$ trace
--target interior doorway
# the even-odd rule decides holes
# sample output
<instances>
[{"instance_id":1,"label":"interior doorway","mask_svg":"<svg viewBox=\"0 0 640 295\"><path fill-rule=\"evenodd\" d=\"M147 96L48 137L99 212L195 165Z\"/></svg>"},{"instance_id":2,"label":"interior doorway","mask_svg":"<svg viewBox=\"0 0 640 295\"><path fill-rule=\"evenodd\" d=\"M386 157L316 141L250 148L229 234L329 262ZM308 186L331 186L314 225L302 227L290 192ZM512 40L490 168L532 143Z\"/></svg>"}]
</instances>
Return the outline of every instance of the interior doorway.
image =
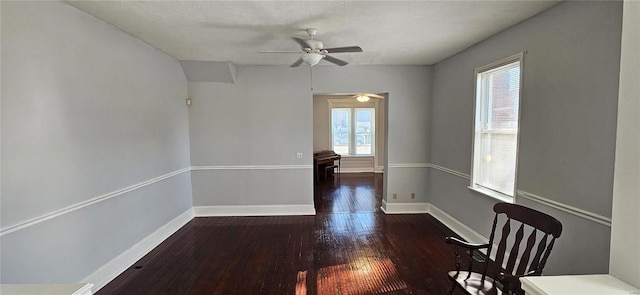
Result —
<instances>
[{"instance_id":1,"label":"interior doorway","mask_svg":"<svg viewBox=\"0 0 640 295\"><path fill-rule=\"evenodd\" d=\"M365 99L358 99L359 94L313 94L313 141L314 163L314 200L316 212L332 212L336 210L340 212L352 212L361 210L369 212L379 210L382 194L383 175L385 159L387 118L387 94L371 94ZM379 189L379 193L374 192Z\"/></svg>"}]
</instances>

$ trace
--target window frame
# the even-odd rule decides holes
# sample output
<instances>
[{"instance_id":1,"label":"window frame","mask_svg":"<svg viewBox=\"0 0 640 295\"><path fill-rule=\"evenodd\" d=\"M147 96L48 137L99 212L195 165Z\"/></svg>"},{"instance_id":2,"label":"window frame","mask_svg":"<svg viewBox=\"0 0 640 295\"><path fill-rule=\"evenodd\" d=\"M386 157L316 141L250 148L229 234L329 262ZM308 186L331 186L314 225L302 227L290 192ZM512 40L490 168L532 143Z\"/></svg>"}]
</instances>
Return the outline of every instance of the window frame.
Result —
<instances>
[{"instance_id":1,"label":"window frame","mask_svg":"<svg viewBox=\"0 0 640 295\"><path fill-rule=\"evenodd\" d=\"M516 203L518 176L518 165L521 123L521 115L523 96L523 88L524 58L525 52L520 52L513 55L479 67L474 69L474 92L473 107L471 165L470 184L468 188L503 202ZM476 178L480 172L477 172L478 166L476 159L480 158L478 155L479 151L478 147L477 136L479 132L478 126L480 122L479 96L482 92L478 90L479 86L480 74L496 69L515 62L519 62L520 71L519 78L518 118L517 120L515 158L514 182L512 195L505 194L501 192L484 187L476 184Z\"/></svg>"},{"instance_id":2,"label":"window frame","mask_svg":"<svg viewBox=\"0 0 640 295\"><path fill-rule=\"evenodd\" d=\"M337 98L335 99L328 99L328 108L330 139L330 145L333 149L333 138L332 113L334 108L346 108L351 109L351 125L349 153L348 155L342 155L342 157L375 157L377 151L376 147L377 143L378 116L379 108L378 110L379 99L372 98L367 102L360 102L355 99L343 99ZM372 118L374 122L371 144L371 154L363 155L359 155L355 154L355 146L356 140L355 125L353 125L355 121L355 112L354 110L360 108L374 108L374 118Z\"/></svg>"}]
</instances>

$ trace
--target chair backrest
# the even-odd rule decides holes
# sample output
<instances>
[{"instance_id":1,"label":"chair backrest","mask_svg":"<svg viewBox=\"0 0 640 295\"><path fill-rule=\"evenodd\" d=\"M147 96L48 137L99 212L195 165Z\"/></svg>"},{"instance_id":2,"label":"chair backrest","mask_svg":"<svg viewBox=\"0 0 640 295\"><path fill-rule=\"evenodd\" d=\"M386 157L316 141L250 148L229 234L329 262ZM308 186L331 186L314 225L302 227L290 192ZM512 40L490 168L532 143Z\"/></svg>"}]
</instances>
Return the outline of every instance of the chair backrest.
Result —
<instances>
[{"instance_id":1,"label":"chair backrest","mask_svg":"<svg viewBox=\"0 0 640 295\"><path fill-rule=\"evenodd\" d=\"M491 256L494 244L498 244L495 250L495 265L502 267L506 274L515 275L529 274L534 275L541 275L550 253L554 245L555 239L559 237L562 231L562 224L555 218L546 214L520 205L507 203L499 203L494 206L495 217L493 222L487 254ZM499 219L502 224L499 234L496 232ZM504 260L508 249L509 248L506 264ZM528 237L524 239L525 233ZM485 274L487 266L485 263Z\"/></svg>"}]
</instances>

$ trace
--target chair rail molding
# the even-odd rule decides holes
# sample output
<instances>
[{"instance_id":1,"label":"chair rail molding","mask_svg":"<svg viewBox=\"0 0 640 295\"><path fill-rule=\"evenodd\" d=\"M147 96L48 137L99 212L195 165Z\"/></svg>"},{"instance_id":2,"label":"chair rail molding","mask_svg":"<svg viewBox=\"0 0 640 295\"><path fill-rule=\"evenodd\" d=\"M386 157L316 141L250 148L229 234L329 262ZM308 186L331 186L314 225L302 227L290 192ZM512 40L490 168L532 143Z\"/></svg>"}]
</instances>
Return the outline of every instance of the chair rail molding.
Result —
<instances>
[{"instance_id":1,"label":"chair rail molding","mask_svg":"<svg viewBox=\"0 0 640 295\"><path fill-rule=\"evenodd\" d=\"M451 169L436 164L430 163L398 163L396 164L388 164L388 168L428 168L433 169L453 175L459 177L469 180L471 175L464 173Z\"/></svg>"},{"instance_id":2,"label":"chair rail molding","mask_svg":"<svg viewBox=\"0 0 640 295\"><path fill-rule=\"evenodd\" d=\"M521 197L545 206L554 208L559 210L597 223L611 228L611 218L604 216L575 207L547 198L528 192L521 190L517 190L516 195L517 197ZM389 167L398 168L423 168L425 167L437 170L451 175L470 180L470 175L432 163L408 163L406 164L389 164Z\"/></svg>"},{"instance_id":3,"label":"chair rail molding","mask_svg":"<svg viewBox=\"0 0 640 295\"><path fill-rule=\"evenodd\" d=\"M611 227L611 218L607 217L588 211L578 208L559 202L546 198L527 192L518 189L517 194L518 196L543 205L554 208L567 213L595 222L608 227Z\"/></svg>"},{"instance_id":4,"label":"chair rail molding","mask_svg":"<svg viewBox=\"0 0 640 295\"><path fill-rule=\"evenodd\" d=\"M127 187L92 198L33 218L11 225L0 228L0 236L2 236L27 228L46 221L72 212L97 203L108 200L161 181L186 172L204 170L279 170L302 169L313 169L313 165L235 165L231 166L192 166L174 171ZM307 210L303 212L309 212Z\"/></svg>"},{"instance_id":5,"label":"chair rail molding","mask_svg":"<svg viewBox=\"0 0 640 295\"><path fill-rule=\"evenodd\" d=\"M220 166L191 166L190 171L210 170L280 170L303 169L313 169L313 165L222 165Z\"/></svg>"},{"instance_id":6,"label":"chair rail molding","mask_svg":"<svg viewBox=\"0 0 640 295\"><path fill-rule=\"evenodd\" d=\"M16 224L7 226L0 229L0 237L29 227L46 221L69 213L106 200L120 196L137 189L142 188L161 181L190 171L192 169L188 167L171 172L152 179L147 180L121 189L86 200L42 215L40 216L23 221Z\"/></svg>"},{"instance_id":7,"label":"chair rail molding","mask_svg":"<svg viewBox=\"0 0 640 295\"><path fill-rule=\"evenodd\" d=\"M430 165L432 164L426 163L397 163L395 164L388 164L388 168L430 168Z\"/></svg>"},{"instance_id":8,"label":"chair rail molding","mask_svg":"<svg viewBox=\"0 0 640 295\"><path fill-rule=\"evenodd\" d=\"M465 173L464 173L451 169L441 166L435 164L429 163L429 167L436 170L443 172L462 178L469 180L470 180L470 175Z\"/></svg>"}]
</instances>

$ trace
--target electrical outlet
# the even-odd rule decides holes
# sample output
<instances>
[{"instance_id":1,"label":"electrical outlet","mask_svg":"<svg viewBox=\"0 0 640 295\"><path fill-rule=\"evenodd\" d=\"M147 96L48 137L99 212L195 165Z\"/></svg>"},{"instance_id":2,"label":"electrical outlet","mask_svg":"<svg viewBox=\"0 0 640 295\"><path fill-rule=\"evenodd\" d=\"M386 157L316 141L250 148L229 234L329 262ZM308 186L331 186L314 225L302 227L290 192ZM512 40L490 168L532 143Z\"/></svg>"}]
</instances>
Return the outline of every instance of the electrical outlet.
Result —
<instances>
[{"instance_id":1,"label":"electrical outlet","mask_svg":"<svg viewBox=\"0 0 640 295\"><path fill-rule=\"evenodd\" d=\"M411 199L415 199L415 193L411 193Z\"/></svg>"},{"instance_id":2,"label":"electrical outlet","mask_svg":"<svg viewBox=\"0 0 640 295\"><path fill-rule=\"evenodd\" d=\"M298 159L302 159L303 157L303 153L296 153L296 158Z\"/></svg>"},{"instance_id":3,"label":"electrical outlet","mask_svg":"<svg viewBox=\"0 0 640 295\"><path fill-rule=\"evenodd\" d=\"M392 197L393 199L397 199L397 193L393 193Z\"/></svg>"}]
</instances>

